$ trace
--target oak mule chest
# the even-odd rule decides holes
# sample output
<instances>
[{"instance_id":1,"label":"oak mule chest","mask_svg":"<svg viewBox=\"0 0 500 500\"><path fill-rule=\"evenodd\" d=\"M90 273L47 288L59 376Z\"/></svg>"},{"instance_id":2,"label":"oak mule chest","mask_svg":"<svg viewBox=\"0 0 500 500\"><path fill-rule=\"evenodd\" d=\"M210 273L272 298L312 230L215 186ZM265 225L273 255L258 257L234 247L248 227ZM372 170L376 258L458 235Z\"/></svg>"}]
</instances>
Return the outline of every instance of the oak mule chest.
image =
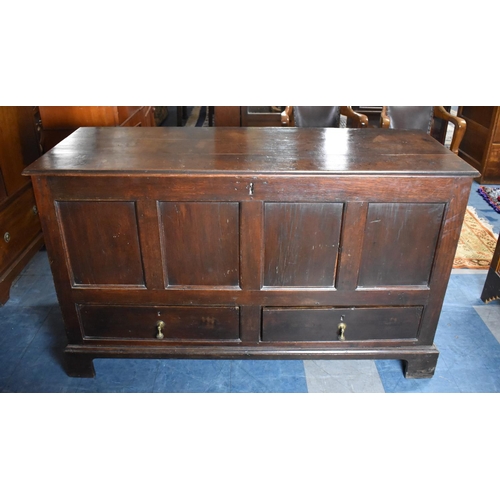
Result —
<instances>
[{"instance_id":1,"label":"oak mule chest","mask_svg":"<svg viewBox=\"0 0 500 500\"><path fill-rule=\"evenodd\" d=\"M50 263L69 341L65 351L69 376L94 376L94 357L192 358L345 359L349 358L402 359L406 377L432 377L439 353L433 341L455 253L472 179L478 172L426 134L415 131L368 129L192 128L80 128L25 170L32 178Z\"/></svg>"}]
</instances>

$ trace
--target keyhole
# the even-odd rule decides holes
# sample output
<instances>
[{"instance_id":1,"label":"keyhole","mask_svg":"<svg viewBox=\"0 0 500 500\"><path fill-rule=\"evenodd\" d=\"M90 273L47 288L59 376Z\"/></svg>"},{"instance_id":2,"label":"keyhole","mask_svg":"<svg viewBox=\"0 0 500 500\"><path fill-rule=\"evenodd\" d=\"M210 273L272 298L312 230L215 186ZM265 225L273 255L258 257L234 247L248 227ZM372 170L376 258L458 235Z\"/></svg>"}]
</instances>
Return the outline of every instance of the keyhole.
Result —
<instances>
[{"instance_id":1,"label":"keyhole","mask_svg":"<svg viewBox=\"0 0 500 500\"><path fill-rule=\"evenodd\" d=\"M249 188L249 195L253 195L254 193L254 183L250 183Z\"/></svg>"}]
</instances>

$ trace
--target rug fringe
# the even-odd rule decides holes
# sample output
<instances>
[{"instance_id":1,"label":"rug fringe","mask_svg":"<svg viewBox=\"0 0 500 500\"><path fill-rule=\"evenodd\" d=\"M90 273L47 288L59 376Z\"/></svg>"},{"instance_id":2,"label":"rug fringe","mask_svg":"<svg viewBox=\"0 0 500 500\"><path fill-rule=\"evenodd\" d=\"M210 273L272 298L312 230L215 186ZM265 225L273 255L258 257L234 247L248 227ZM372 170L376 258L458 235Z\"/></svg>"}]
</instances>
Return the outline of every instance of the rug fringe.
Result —
<instances>
[{"instance_id":1,"label":"rug fringe","mask_svg":"<svg viewBox=\"0 0 500 500\"><path fill-rule=\"evenodd\" d=\"M468 210L474 215L477 220L481 222L481 223L492 235L497 241L498 239L498 235L496 234L494 229L491 223L478 215L476 210L475 207L471 206L467 206L467 210Z\"/></svg>"},{"instance_id":2,"label":"rug fringe","mask_svg":"<svg viewBox=\"0 0 500 500\"><path fill-rule=\"evenodd\" d=\"M485 190L485 186L480 186L477 190L477 192L495 212L500 213L500 209L498 205L493 201Z\"/></svg>"},{"instance_id":3,"label":"rug fringe","mask_svg":"<svg viewBox=\"0 0 500 500\"><path fill-rule=\"evenodd\" d=\"M475 208L471 206L467 207L453 264L453 269L481 269L486 270L489 268L491 261L498 239L490 223L480 218L477 213Z\"/></svg>"}]
</instances>

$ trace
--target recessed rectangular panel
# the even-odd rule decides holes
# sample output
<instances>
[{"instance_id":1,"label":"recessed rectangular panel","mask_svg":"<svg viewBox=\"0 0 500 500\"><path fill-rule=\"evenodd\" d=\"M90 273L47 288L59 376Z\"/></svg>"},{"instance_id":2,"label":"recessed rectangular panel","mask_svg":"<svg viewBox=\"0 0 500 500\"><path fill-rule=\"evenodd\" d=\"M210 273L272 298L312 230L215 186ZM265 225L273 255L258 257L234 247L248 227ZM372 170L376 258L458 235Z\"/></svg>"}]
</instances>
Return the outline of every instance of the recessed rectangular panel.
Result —
<instances>
[{"instance_id":1,"label":"recessed rectangular panel","mask_svg":"<svg viewBox=\"0 0 500 500\"><path fill-rule=\"evenodd\" d=\"M161 231L163 242L163 257L167 272L167 282L169 286L191 285L196 286L239 286L239 203L219 202L193 202L189 203L173 202L160 202L161 226Z\"/></svg>"},{"instance_id":2,"label":"recessed rectangular panel","mask_svg":"<svg viewBox=\"0 0 500 500\"><path fill-rule=\"evenodd\" d=\"M265 221L264 282L264 286L285 287L333 287L335 278L336 266L342 220L343 204L339 203L265 203Z\"/></svg>"},{"instance_id":3,"label":"recessed rectangular panel","mask_svg":"<svg viewBox=\"0 0 500 500\"><path fill-rule=\"evenodd\" d=\"M263 311L262 340L267 341L299 342L320 341L339 341L339 324L345 324L344 336L346 341L416 339L423 309L422 307L339 308L269 308L265 307Z\"/></svg>"},{"instance_id":4,"label":"recessed rectangular panel","mask_svg":"<svg viewBox=\"0 0 500 500\"><path fill-rule=\"evenodd\" d=\"M358 284L359 287L408 286L417 286L428 285L438 239L442 223L445 204L391 203L370 203L368 210Z\"/></svg>"},{"instance_id":5,"label":"recessed rectangular panel","mask_svg":"<svg viewBox=\"0 0 500 500\"><path fill-rule=\"evenodd\" d=\"M135 202L111 202L69 201L67 202L58 202L59 213L72 274L75 285L144 285L144 279L135 206Z\"/></svg>"}]
</instances>

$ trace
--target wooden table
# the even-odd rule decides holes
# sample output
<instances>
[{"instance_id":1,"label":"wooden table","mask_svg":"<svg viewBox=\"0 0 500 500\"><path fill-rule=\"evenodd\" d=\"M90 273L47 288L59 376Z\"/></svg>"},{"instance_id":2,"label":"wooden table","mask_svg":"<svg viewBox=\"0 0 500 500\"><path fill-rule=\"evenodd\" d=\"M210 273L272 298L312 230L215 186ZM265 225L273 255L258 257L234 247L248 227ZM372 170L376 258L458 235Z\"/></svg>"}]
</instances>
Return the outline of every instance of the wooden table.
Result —
<instances>
[{"instance_id":1,"label":"wooden table","mask_svg":"<svg viewBox=\"0 0 500 500\"><path fill-rule=\"evenodd\" d=\"M92 360L97 357L194 358L403 359L406 377L432 377L439 354L433 341L475 170L432 138L421 132L373 129L175 128L125 129L121 128L80 129L29 167L25 173L32 176L48 253L67 330L68 374L76 376L94 376Z\"/></svg>"}]
</instances>

